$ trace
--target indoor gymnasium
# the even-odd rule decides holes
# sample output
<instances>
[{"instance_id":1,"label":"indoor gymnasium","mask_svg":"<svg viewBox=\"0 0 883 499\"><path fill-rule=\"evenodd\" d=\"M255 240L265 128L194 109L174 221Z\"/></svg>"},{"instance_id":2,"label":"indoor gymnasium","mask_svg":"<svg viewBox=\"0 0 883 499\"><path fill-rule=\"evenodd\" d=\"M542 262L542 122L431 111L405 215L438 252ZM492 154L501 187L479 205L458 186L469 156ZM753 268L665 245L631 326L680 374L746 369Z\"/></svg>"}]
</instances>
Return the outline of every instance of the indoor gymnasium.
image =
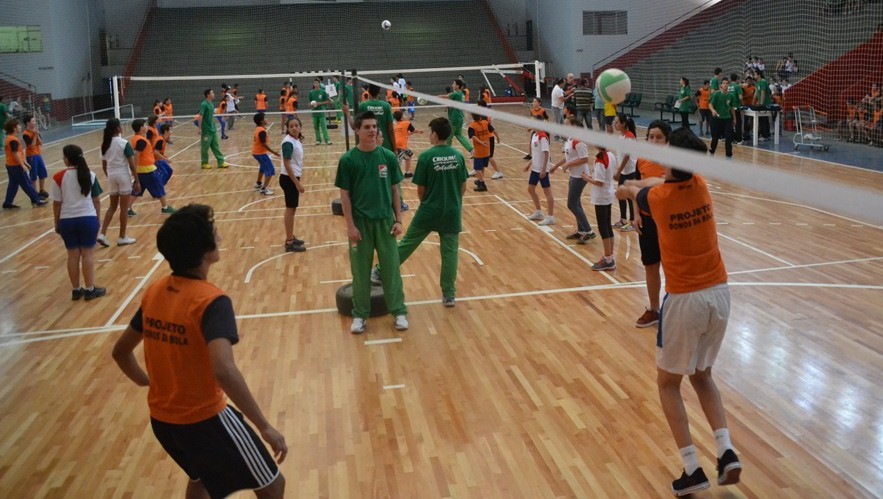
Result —
<instances>
[{"instance_id":1,"label":"indoor gymnasium","mask_svg":"<svg viewBox=\"0 0 883 499\"><path fill-rule=\"evenodd\" d=\"M0 7L0 114L6 171L0 225L0 497L78 498L257 497L323 498L880 497L883 493L883 95L883 2L874 0L194 0L5 0Z\"/></svg>"}]
</instances>

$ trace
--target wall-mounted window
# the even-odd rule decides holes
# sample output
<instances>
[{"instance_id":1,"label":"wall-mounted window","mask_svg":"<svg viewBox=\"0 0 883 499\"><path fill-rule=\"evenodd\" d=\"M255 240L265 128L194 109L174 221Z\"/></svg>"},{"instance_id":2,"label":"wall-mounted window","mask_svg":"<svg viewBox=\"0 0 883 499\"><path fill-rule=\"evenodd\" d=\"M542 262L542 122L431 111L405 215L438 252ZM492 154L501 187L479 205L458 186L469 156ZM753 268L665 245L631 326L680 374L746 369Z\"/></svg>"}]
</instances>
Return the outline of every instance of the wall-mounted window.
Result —
<instances>
[{"instance_id":1,"label":"wall-mounted window","mask_svg":"<svg viewBox=\"0 0 883 499\"><path fill-rule=\"evenodd\" d=\"M583 11L583 35L621 35L628 34L628 11Z\"/></svg>"},{"instance_id":2,"label":"wall-mounted window","mask_svg":"<svg viewBox=\"0 0 883 499\"><path fill-rule=\"evenodd\" d=\"M0 26L0 53L27 53L42 52L42 38L40 26Z\"/></svg>"}]
</instances>

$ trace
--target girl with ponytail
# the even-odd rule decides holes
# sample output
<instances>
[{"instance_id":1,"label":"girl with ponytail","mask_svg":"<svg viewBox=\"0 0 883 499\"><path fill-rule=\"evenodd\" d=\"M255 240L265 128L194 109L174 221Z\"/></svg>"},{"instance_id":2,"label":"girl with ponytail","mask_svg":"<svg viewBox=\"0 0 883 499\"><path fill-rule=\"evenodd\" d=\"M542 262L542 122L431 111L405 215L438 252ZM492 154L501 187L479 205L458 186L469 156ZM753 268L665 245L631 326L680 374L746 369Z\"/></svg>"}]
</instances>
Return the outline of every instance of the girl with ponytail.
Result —
<instances>
[{"instance_id":1,"label":"girl with ponytail","mask_svg":"<svg viewBox=\"0 0 883 499\"><path fill-rule=\"evenodd\" d=\"M90 171L81 148L70 143L63 148L63 158L66 169L54 175L50 184L50 197L53 201L53 209L56 232L62 237L68 254L67 267L72 287L72 300L78 300L84 297L86 301L106 295L106 289L94 285L94 262L93 251L96 244L99 226L101 188L94 173ZM80 287L80 272L82 268L84 287Z\"/></svg>"},{"instance_id":2,"label":"girl with ponytail","mask_svg":"<svg viewBox=\"0 0 883 499\"><path fill-rule=\"evenodd\" d=\"M137 171L137 165L133 149L127 140L122 137L122 130L120 121L114 117L107 121L103 134L103 139L101 147L102 159L102 168L107 178L110 204L104 218L100 233L97 237L97 242L106 248L111 244L106 235L108 228L114 217L115 213L119 207L119 238L116 243L121 246L135 243L135 239L126 236L130 195L133 191L133 177L135 193L141 190Z\"/></svg>"}]
</instances>

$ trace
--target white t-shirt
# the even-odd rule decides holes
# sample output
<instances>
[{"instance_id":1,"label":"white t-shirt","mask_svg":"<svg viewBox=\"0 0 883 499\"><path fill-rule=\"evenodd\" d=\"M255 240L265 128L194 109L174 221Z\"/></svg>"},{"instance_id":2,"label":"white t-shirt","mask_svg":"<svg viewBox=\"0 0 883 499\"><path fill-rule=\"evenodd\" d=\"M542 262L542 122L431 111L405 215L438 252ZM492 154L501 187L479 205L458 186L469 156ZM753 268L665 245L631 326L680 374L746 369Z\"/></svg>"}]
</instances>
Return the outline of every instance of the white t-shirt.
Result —
<instances>
[{"instance_id":1,"label":"white t-shirt","mask_svg":"<svg viewBox=\"0 0 883 499\"><path fill-rule=\"evenodd\" d=\"M565 159L568 162L573 161L580 158L584 160L580 166L573 166L568 169L569 176L573 178L581 178L583 173L589 173L588 159L589 155L588 145L584 143L571 138L566 141L564 149Z\"/></svg>"},{"instance_id":2,"label":"white t-shirt","mask_svg":"<svg viewBox=\"0 0 883 499\"><path fill-rule=\"evenodd\" d=\"M129 173L131 177L131 169L127 158L133 156L134 152L131 147L130 142L120 136L112 137L112 141L106 152L102 155L102 159L107 162L107 176L117 174Z\"/></svg>"},{"instance_id":3,"label":"white t-shirt","mask_svg":"<svg viewBox=\"0 0 883 499\"><path fill-rule=\"evenodd\" d=\"M609 151L603 156L595 159L592 178L596 181L601 182L605 182L603 186L592 185L591 198L592 205L612 205L614 201L615 182L613 178L616 170L616 157Z\"/></svg>"},{"instance_id":4,"label":"white t-shirt","mask_svg":"<svg viewBox=\"0 0 883 499\"><path fill-rule=\"evenodd\" d=\"M555 107L560 109L564 109L564 91L562 87L558 85L555 85L552 90L551 95L551 103L552 107Z\"/></svg>"},{"instance_id":5,"label":"white t-shirt","mask_svg":"<svg viewBox=\"0 0 883 499\"><path fill-rule=\"evenodd\" d=\"M531 139L531 149L532 161L531 171L541 173L545 167L548 172L551 155L549 155L549 160L543 164L543 157L545 152L550 152L549 137L545 132L534 132Z\"/></svg>"},{"instance_id":6,"label":"white t-shirt","mask_svg":"<svg viewBox=\"0 0 883 499\"><path fill-rule=\"evenodd\" d=\"M299 178L302 176L303 162L303 147L301 142L290 135L286 134L282 141L280 148L282 152L283 157L281 161L281 175L289 176L284 165L284 156L286 144L291 144L292 148L292 154L290 160L290 165L296 177Z\"/></svg>"},{"instance_id":7,"label":"white t-shirt","mask_svg":"<svg viewBox=\"0 0 883 499\"><path fill-rule=\"evenodd\" d=\"M633 155L630 155L629 161L627 162L622 171L621 174L626 175L630 175L636 171L636 162L637 158ZM622 135L619 137L623 140L635 140L634 136L628 138L626 135ZM624 153L620 153L618 157L623 157ZM617 159L619 162L619 158ZM618 169L618 163L617 166Z\"/></svg>"},{"instance_id":8,"label":"white t-shirt","mask_svg":"<svg viewBox=\"0 0 883 499\"><path fill-rule=\"evenodd\" d=\"M72 167L55 174L50 183L50 198L54 201L61 203L60 218L64 219L91 216L96 218L97 214L92 200L93 195L98 196L102 192L94 173L90 171L91 191L84 197L77 179L77 169Z\"/></svg>"}]
</instances>

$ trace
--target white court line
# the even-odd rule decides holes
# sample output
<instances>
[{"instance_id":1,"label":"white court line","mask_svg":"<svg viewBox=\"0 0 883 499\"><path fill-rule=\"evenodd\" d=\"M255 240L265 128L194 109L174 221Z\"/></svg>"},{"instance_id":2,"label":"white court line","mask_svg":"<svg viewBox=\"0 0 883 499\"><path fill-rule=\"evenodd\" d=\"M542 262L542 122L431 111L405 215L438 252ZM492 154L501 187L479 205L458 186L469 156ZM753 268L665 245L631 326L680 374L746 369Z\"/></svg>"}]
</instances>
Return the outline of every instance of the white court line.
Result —
<instances>
[{"instance_id":1,"label":"white court line","mask_svg":"<svg viewBox=\"0 0 883 499\"><path fill-rule=\"evenodd\" d=\"M644 282L631 282L627 283L598 285L556 289L538 290L469 297L457 297L458 302L491 300L545 295L597 291L616 289L642 289L646 286ZM883 285L861 285L818 283L800 283L778 282L765 283L751 282L729 282L731 286L749 287L753 286L774 287L807 287L836 289L883 290ZM3 343L0 339L0 348L40 341L44 341L124 330L126 325L118 326L64 330L70 332L20 340L14 340ZM319 309L240 315L236 317L237 320L256 319L322 314L327 313L339 313L336 308ZM440 299L406 302L406 306L437 305L441 303ZM18 336L29 334L36 334L36 332L11 333ZM53 331L43 331L44 335L54 333Z\"/></svg>"},{"instance_id":2,"label":"white court line","mask_svg":"<svg viewBox=\"0 0 883 499\"><path fill-rule=\"evenodd\" d=\"M187 199L205 197L210 196L223 195L237 193L250 192L254 192L254 188L251 189L241 190L221 192L217 192L201 194L197 195L187 196L172 198L168 198L169 201Z\"/></svg>"},{"instance_id":3,"label":"white court line","mask_svg":"<svg viewBox=\"0 0 883 499\"><path fill-rule=\"evenodd\" d=\"M40 270L47 269L50 267L48 266L37 266L39 267L34 267L35 270Z\"/></svg>"},{"instance_id":4,"label":"white court line","mask_svg":"<svg viewBox=\"0 0 883 499\"><path fill-rule=\"evenodd\" d=\"M319 281L320 284L336 284L341 283L350 282L353 280L351 279L341 279L339 280L331 280Z\"/></svg>"},{"instance_id":5,"label":"white court line","mask_svg":"<svg viewBox=\"0 0 883 499\"><path fill-rule=\"evenodd\" d=\"M458 247L458 251L461 251L471 256L476 262L480 266L484 266L483 261L474 253L461 247ZM440 246L440 243L429 241L424 240L422 244L429 244L433 245Z\"/></svg>"},{"instance_id":6,"label":"white court line","mask_svg":"<svg viewBox=\"0 0 883 499\"><path fill-rule=\"evenodd\" d=\"M17 272L17 269L11 269L13 270L8 270L0 271L0 274L4 274L13 273Z\"/></svg>"},{"instance_id":7,"label":"white court line","mask_svg":"<svg viewBox=\"0 0 883 499\"><path fill-rule=\"evenodd\" d=\"M7 255L4 258L0 259L0 264L2 264L14 257L32 245L36 243L45 236L50 234L54 232L54 230L47 230L47 231L37 236L33 239L18 249Z\"/></svg>"},{"instance_id":8,"label":"white court line","mask_svg":"<svg viewBox=\"0 0 883 499\"><path fill-rule=\"evenodd\" d=\"M718 236L724 238L768 257L791 267L796 266L794 264L764 251L756 247L738 240L738 239L722 234L718 231Z\"/></svg>"},{"instance_id":9,"label":"white court line","mask_svg":"<svg viewBox=\"0 0 883 499\"><path fill-rule=\"evenodd\" d=\"M104 326L109 327L113 325L113 324L140 290L148 281L150 277L159 267L163 263L164 259L161 253L157 253L153 258L156 262L150 270L122 303Z\"/></svg>"},{"instance_id":10,"label":"white court line","mask_svg":"<svg viewBox=\"0 0 883 499\"><path fill-rule=\"evenodd\" d=\"M266 196L261 199L248 203L240 207L236 212L245 212L247 207L266 201L283 197L283 195L274 195L272 196ZM334 191L338 191L338 188L327 188L323 189L305 190L304 194L318 192ZM282 209L281 208L273 208L276 209Z\"/></svg>"},{"instance_id":11,"label":"white court line","mask_svg":"<svg viewBox=\"0 0 883 499\"><path fill-rule=\"evenodd\" d=\"M714 194L758 200L788 205L811 210L831 216L839 218L856 223L875 227L873 224L854 219L841 215L810 206L792 202L768 198L756 196L741 194L726 192L720 191L722 192L715 192ZM876 227L877 228L883 228L883 227Z\"/></svg>"},{"instance_id":12,"label":"white court line","mask_svg":"<svg viewBox=\"0 0 883 499\"><path fill-rule=\"evenodd\" d=\"M369 340L364 342L364 344L369 346L371 345L375 345L395 343L402 343L402 338L391 338L389 339Z\"/></svg>"},{"instance_id":13,"label":"white court line","mask_svg":"<svg viewBox=\"0 0 883 499\"><path fill-rule=\"evenodd\" d=\"M883 257L871 257L867 258L844 260L829 262L824 262L808 264L792 265L781 267L773 267L757 269L738 271L728 272L728 275L749 274L753 273L783 270L798 269L818 267L824 266L866 262L872 261L883 260Z\"/></svg>"},{"instance_id":14,"label":"white court line","mask_svg":"<svg viewBox=\"0 0 883 499\"><path fill-rule=\"evenodd\" d=\"M551 232L544 232L557 244L562 247L585 263L591 268L594 263L589 260L559 239ZM504 199L497 195L494 195L500 202L507 206L520 217L532 225L535 225L530 222L526 216ZM602 271L598 273L602 275L614 284L622 284L618 280L613 277L606 271Z\"/></svg>"},{"instance_id":15,"label":"white court line","mask_svg":"<svg viewBox=\"0 0 883 499\"><path fill-rule=\"evenodd\" d=\"M384 385L383 388L384 390L401 389L405 388L405 384L397 384L395 385Z\"/></svg>"},{"instance_id":16,"label":"white court line","mask_svg":"<svg viewBox=\"0 0 883 499\"><path fill-rule=\"evenodd\" d=\"M292 254L297 254L294 252L285 252L266 259L256 264L250 268L246 275L244 282L246 284L250 282L253 274L257 268L270 261ZM337 246L342 245L346 245L350 243L347 241L345 242L341 242L324 244L315 246L311 246L307 247L308 250L312 250L325 247Z\"/></svg>"}]
</instances>

